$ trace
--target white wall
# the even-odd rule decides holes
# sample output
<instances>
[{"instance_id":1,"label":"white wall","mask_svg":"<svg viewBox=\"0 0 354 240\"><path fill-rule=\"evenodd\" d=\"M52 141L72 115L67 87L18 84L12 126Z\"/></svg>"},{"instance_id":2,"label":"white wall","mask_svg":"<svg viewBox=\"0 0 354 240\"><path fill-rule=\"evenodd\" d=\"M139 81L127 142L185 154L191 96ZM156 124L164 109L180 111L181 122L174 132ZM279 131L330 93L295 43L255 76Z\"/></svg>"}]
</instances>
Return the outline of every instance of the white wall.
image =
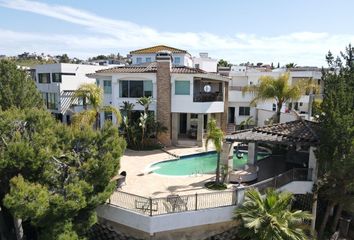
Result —
<instances>
[{"instance_id":1,"label":"white wall","mask_svg":"<svg viewBox=\"0 0 354 240\"><path fill-rule=\"evenodd\" d=\"M217 66L218 60L216 59L200 57L193 57L193 67L196 67L196 64L199 64L199 69L201 69L208 72L217 72Z\"/></svg>"},{"instance_id":2,"label":"white wall","mask_svg":"<svg viewBox=\"0 0 354 240\"><path fill-rule=\"evenodd\" d=\"M178 65L182 65L192 67L193 65L192 59L190 55L191 54L185 53L187 54L181 53L173 53L172 56L173 58L178 57L180 58L180 64ZM132 60L132 64L138 64L137 62L137 58L141 58L142 60L141 64L146 62L146 58L151 58L151 62L157 61L156 60L156 53L151 53L153 54L132 54L131 58Z\"/></svg>"},{"instance_id":3,"label":"white wall","mask_svg":"<svg viewBox=\"0 0 354 240\"><path fill-rule=\"evenodd\" d=\"M85 74L94 73L98 70L102 69L106 69L112 66L100 66L90 65L76 64L60 63L58 64L48 64L36 65L34 68L36 72L36 85L40 92L56 93L58 97L57 100L58 110L48 110L54 113L60 113L65 114L67 110L67 106L60 103L67 102L60 97L63 91L68 90L72 91L77 90L80 85L84 83L95 83L95 79L89 78ZM50 73L51 83L38 83L38 73ZM62 82L60 83L52 82L52 73L73 73L76 75L62 75Z\"/></svg>"},{"instance_id":4,"label":"white wall","mask_svg":"<svg viewBox=\"0 0 354 240\"><path fill-rule=\"evenodd\" d=\"M226 222L231 220L233 216L233 212L236 206L231 206L191 211L160 215L151 217L110 205L106 204L98 207L97 212L98 217L134 228L150 234L172 230L218 223ZM312 192L313 182L307 181L294 181L278 189L280 191L287 191L296 194L304 194ZM243 191L239 189L238 195L242 201L241 195L243 197Z\"/></svg>"},{"instance_id":5,"label":"white wall","mask_svg":"<svg viewBox=\"0 0 354 240\"><path fill-rule=\"evenodd\" d=\"M171 74L171 112L182 113L217 113L224 112L224 102L193 102L193 94L194 90L193 85L193 74ZM184 81L190 81L190 95L175 95L175 81L179 81L177 80Z\"/></svg>"},{"instance_id":6,"label":"white wall","mask_svg":"<svg viewBox=\"0 0 354 240\"><path fill-rule=\"evenodd\" d=\"M293 181L284 186L279 188L278 190L281 191L286 191L290 192L294 194L304 194L311 193L313 188L313 182L311 181Z\"/></svg>"},{"instance_id":7,"label":"white wall","mask_svg":"<svg viewBox=\"0 0 354 240\"><path fill-rule=\"evenodd\" d=\"M276 114L276 112L262 109L257 109L257 126L262 126L266 125L263 123L268 119L269 119ZM289 112L291 113L281 113L280 122L281 123L297 120L298 119L297 115L293 112Z\"/></svg>"}]
</instances>

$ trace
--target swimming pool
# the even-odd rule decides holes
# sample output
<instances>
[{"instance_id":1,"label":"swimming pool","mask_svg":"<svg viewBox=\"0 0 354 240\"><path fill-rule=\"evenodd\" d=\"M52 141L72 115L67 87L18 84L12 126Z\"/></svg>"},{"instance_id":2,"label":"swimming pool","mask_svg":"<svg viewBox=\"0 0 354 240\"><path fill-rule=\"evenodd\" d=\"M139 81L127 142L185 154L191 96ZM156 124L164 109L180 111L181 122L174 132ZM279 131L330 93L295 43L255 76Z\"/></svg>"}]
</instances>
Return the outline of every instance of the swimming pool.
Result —
<instances>
[{"instance_id":1,"label":"swimming pool","mask_svg":"<svg viewBox=\"0 0 354 240\"><path fill-rule=\"evenodd\" d=\"M159 174L163 175L176 176L186 176L196 174L200 174L211 173L215 172L216 168L217 155L216 152L206 152L208 153L203 153L186 156L181 157L180 159L164 161L156 163L150 166L150 169L154 169L153 172ZM233 164L234 168L240 168L244 166L247 162L248 158L247 152L243 152L243 157L239 159L236 155L236 152L234 152L233 160ZM257 160L262 159L269 155L269 153L258 153Z\"/></svg>"}]
</instances>

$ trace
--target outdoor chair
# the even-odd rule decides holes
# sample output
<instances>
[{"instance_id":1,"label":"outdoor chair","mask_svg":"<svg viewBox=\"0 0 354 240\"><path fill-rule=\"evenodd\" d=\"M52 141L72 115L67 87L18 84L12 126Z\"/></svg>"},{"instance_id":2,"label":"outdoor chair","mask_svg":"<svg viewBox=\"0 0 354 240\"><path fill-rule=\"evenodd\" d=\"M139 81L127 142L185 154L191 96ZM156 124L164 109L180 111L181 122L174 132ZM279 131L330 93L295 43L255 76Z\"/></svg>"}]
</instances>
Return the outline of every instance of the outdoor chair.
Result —
<instances>
[{"instance_id":1,"label":"outdoor chair","mask_svg":"<svg viewBox=\"0 0 354 240\"><path fill-rule=\"evenodd\" d=\"M135 200L135 208L138 209L139 209L145 212L148 211L150 211L150 199L145 199L147 200ZM151 204L151 210L154 211L158 211L158 202L154 201L152 201Z\"/></svg>"},{"instance_id":2,"label":"outdoor chair","mask_svg":"<svg viewBox=\"0 0 354 240\"><path fill-rule=\"evenodd\" d=\"M123 185L126 185L126 178L127 174L126 171L122 171L120 174L119 178L117 180L116 186L116 190L117 190L121 189Z\"/></svg>"},{"instance_id":3,"label":"outdoor chair","mask_svg":"<svg viewBox=\"0 0 354 240\"><path fill-rule=\"evenodd\" d=\"M182 197L177 194L172 194L167 196L167 202L169 202L170 203L172 208L172 212L181 211L187 211L188 209L188 205L187 207L188 201L188 197Z\"/></svg>"}]
</instances>

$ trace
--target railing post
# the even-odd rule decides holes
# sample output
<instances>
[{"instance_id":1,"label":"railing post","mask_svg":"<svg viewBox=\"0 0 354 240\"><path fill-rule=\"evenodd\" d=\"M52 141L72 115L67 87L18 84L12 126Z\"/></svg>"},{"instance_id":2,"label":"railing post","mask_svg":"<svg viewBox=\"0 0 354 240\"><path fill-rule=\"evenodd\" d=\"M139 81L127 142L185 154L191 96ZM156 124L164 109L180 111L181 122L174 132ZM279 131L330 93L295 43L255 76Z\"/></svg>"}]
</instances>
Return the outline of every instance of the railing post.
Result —
<instances>
[{"instance_id":1,"label":"railing post","mask_svg":"<svg viewBox=\"0 0 354 240\"><path fill-rule=\"evenodd\" d=\"M198 209L197 205L198 207L198 199L197 201L198 197L198 195L199 194L195 193L195 211L199 210Z\"/></svg>"},{"instance_id":2,"label":"railing post","mask_svg":"<svg viewBox=\"0 0 354 240\"><path fill-rule=\"evenodd\" d=\"M150 210L150 216L152 216L152 199L150 196L149 200Z\"/></svg>"}]
</instances>

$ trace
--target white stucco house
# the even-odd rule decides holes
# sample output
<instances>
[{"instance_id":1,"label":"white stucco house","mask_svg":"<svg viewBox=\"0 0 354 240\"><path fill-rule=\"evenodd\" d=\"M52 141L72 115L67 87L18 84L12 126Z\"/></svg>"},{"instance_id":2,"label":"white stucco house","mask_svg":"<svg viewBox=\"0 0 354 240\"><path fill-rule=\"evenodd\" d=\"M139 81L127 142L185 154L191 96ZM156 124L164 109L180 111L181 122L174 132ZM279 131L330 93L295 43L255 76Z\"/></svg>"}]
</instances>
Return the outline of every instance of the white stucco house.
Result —
<instances>
[{"instance_id":1,"label":"white stucco house","mask_svg":"<svg viewBox=\"0 0 354 240\"><path fill-rule=\"evenodd\" d=\"M259 69L249 68L245 66L232 66L229 73L230 79L228 117L228 123L239 125L243 121L252 115L254 121L260 126L263 126L265 120L273 115L276 110L276 106L275 101L261 102L257 103L257 106L251 106L250 103L253 98L252 94L242 94L242 88L245 86L258 84L259 80L261 76L268 76L277 77L286 72L286 69L276 69L272 71ZM289 84L292 84L301 79L314 79L319 85L321 84L320 80L322 75L320 69L316 68L294 68L290 70ZM304 95L296 102L292 103L292 109L296 111L302 117L308 118L311 99L309 95ZM296 120L296 116L287 118L285 113L284 117L284 121ZM288 112L288 106L284 104L281 111L284 113Z\"/></svg>"},{"instance_id":2,"label":"white stucco house","mask_svg":"<svg viewBox=\"0 0 354 240\"><path fill-rule=\"evenodd\" d=\"M156 54L161 51L168 51L170 52L172 57L171 59L174 65L179 65L191 67L193 66L193 62L191 54L184 50L164 45L157 45L151 47L135 50L130 52L130 55L132 60L132 64L138 64L154 62L156 61Z\"/></svg>"},{"instance_id":3,"label":"white stucco house","mask_svg":"<svg viewBox=\"0 0 354 240\"><path fill-rule=\"evenodd\" d=\"M157 120L167 127L168 131L160 140L164 145L180 145L184 142L191 142L202 147L203 141L203 134L206 127L207 120L212 117L215 118L220 126L226 129L226 123L228 87L228 78L184 65L177 65L173 63L173 52L161 51L152 57L156 62L148 62L122 67L118 67L96 71L96 73L90 75L104 90L104 104L113 106L119 108L123 105L123 101L127 101L135 104L134 111L141 111L144 109L136 103L139 98L145 96L151 96L154 101L150 108L155 114ZM105 119L104 113L102 113L101 122Z\"/></svg>"},{"instance_id":4,"label":"white stucco house","mask_svg":"<svg viewBox=\"0 0 354 240\"><path fill-rule=\"evenodd\" d=\"M66 123L70 123L73 114L82 110L82 102L78 102L74 103L71 101L71 97L74 91L77 90L80 85L84 83L95 83L95 80L86 76L88 74L101 69L106 69L113 66L101 66L78 64L59 63L57 64L48 64L36 65L31 71L37 87L42 94L47 109L59 120Z\"/></svg>"}]
</instances>

